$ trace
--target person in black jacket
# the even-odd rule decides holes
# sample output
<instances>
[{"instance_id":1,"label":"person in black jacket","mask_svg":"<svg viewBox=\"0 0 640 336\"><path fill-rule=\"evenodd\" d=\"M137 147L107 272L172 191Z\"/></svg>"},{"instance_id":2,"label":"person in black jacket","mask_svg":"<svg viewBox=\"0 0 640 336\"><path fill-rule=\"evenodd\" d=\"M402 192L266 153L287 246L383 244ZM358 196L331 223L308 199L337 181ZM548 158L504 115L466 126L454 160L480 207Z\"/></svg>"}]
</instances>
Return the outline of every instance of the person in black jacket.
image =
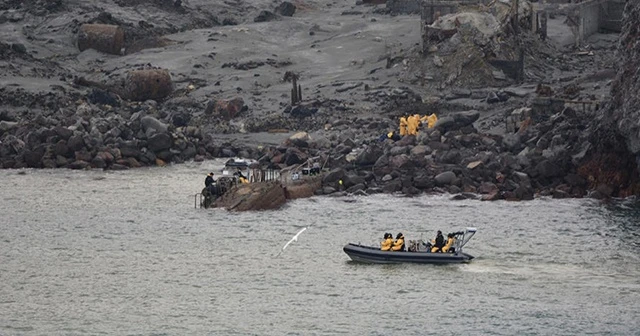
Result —
<instances>
[{"instance_id":1,"label":"person in black jacket","mask_svg":"<svg viewBox=\"0 0 640 336\"><path fill-rule=\"evenodd\" d=\"M213 177L215 175L211 172L210 172L205 179L205 187L209 188L215 181Z\"/></svg>"},{"instance_id":2,"label":"person in black jacket","mask_svg":"<svg viewBox=\"0 0 640 336\"><path fill-rule=\"evenodd\" d=\"M433 243L433 247L431 250L431 252L442 252L442 248L445 244L445 239L440 230L438 230L437 233L437 235Z\"/></svg>"}]
</instances>

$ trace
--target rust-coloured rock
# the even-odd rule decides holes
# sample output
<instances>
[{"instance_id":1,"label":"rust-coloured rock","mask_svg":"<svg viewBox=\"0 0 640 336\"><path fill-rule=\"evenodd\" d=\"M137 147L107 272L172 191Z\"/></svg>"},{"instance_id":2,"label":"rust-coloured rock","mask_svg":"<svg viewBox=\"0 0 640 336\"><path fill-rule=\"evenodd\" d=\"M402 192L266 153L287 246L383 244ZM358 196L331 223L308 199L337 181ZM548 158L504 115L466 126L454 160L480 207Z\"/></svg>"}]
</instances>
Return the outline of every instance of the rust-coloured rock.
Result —
<instances>
[{"instance_id":1,"label":"rust-coloured rock","mask_svg":"<svg viewBox=\"0 0 640 336\"><path fill-rule=\"evenodd\" d=\"M231 211L271 210L280 208L286 201L285 193L284 189L278 181L272 181L270 182L261 182L245 184L240 184L226 192L223 196L216 200L214 204L215 207L223 207Z\"/></svg>"},{"instance_id":2,"label":"rust-coloured rock","mask_svg":"<svg viewBox=\"0 0 640 336\"><path fill-rule=\"evenodd\" d=\"M121 51L124 46L124 30L120 27L115 25L97 24L84 24L80 27L77 39L78 50L83 51L87 49L92 49L109 54L120 55Z\"/></svg>"},{"instance_id":3,"label":"rust-coloured rock","mask_svg":"<svg viewBox=\"0 0 640 336\"><path fill-rule=\"evenodd\" d=\"M235 118L242 110L244 106L244 101L241 97L237 97L229 100L224 99L218 100L215 103L214 110L216 114L222 117L227 120Z\"/></svg>"},{"instance_id":4,"label":"rust-coloured rock","mask_svg":"<svg viewBox=\"0 0 640 336\"><path fill-rule=\"evenodd\" d=\"M144 101L149 99L156 100L160 100L165 98L173 92L173 85L171 77L168 70L164 69L146 69L144 70L133 70L128 73L125 83L125 91L128 98L135 101Z\"/></svg>"}]
</instances>

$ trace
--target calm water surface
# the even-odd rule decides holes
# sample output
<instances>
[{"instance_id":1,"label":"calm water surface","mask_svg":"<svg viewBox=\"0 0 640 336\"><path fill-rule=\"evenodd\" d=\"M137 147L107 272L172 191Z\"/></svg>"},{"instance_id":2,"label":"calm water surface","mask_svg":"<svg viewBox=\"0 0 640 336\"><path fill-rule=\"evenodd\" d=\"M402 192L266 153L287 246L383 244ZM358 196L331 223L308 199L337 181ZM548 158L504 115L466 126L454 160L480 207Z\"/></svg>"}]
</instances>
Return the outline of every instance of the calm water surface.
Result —
<instances>
[{"instance_id":1,"label":"calm water surface","mask_svg":"<svg viewBox=\"0 0 640 336\"><path fill-rule=\"evenodd\" d=\"M640 207L630 202L607 206L591 200L539 200L518 203L504 202L451 201L441 195L407 198L384 195L348 198L319 197L294 201L278 212L231 213L218 209L193 209L193 194L201 189L206 172L220 167L216 161L119 172L51 170L0 171L0 335L485 335L640 335ZM366 265L351 263L341 247L348 242L376 243L384 232L403 232L408 239L431 239L439 228L446 233L474 225L480 230L465 250L477 257L471 264L450 266L410 265ZM303 227L309 228L276 259L283 245Z\"/></svg>"}]
</instances>

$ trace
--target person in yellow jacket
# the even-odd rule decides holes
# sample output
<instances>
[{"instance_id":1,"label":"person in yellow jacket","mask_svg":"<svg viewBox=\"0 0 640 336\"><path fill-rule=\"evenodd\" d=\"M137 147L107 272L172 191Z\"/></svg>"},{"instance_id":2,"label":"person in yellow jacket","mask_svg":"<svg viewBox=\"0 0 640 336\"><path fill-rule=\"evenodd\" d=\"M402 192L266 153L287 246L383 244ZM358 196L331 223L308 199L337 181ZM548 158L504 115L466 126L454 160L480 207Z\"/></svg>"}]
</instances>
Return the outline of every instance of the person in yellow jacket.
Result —
<instances>
[{"instance_id":1,"label":"person in yellow jacket","mask_svg":"<svg viewBox=\"0 0 640 336\"><path fill-rule=\"evenodd\" d=\"M391 248L392 251L405 251L405 246L404 237L402 233L398 233L396 237L396 239L393 243L392 247Z\"/></svg>"},{"instance_id":2,"label":"person in yellow jacket","mask_svg":"<svg viewBox=\"0 0 640 336\"><path fill-rule=\"evenodd\" d=\"M407 131L408 135L416 135L419 122L419 118L418 120L414 115L412 115L407 118Z\"/></svg>"},{"instance_id":3,"label":"person in yellow jacket","mask_svg":"<svg viewBox=\"0 0 640 336\"><path fill-rule=\"evenodd\" d=\"M239 167L234 175L238 178L238 181L243 184L248 183L249 183L249 180L245 177L240 168Z\"/></svg>"},{"instance_id":4,"label":"person in yellow jacket","mask_svg":"<svg viewBox=\"0 0 640 336\"><path fill-rule=\"evenodd\" d=\"M384 239L381 243L381 250L384 251L390 251L393 243L392 234L390 233L385 233L384 235Z\"/></svg>"},{"instance_id":5,"label":"person in yellow jacket","mask_svg":"<svg viewBox=\"0 0 640 336\"><path fill-rule=\"evenodd\" d=\"M453 233L449 233L447 238L447 242L446 243L442 249L442 252L446 253L447 252L450 250L455 242L455 237Z\"/></svg>"},{"instance_id":6,"label":"person in yellow jacket","mask_svg":"<svg viewBox=\"0 0 640 336\"><path fill-rule=\"evenodd\" d=\"M403 117L400 118L399 126L399 130L400 136L404 136L407 135L407 118L403 116Z\"/></svg>"},{"instance_id":7,"label":"person in yellow jacket","mask_svg":"<svg viewBox=\"0 0 640 336\"><path fill-rule=\"evenodd\" d=\"M434 127L438 120L437 115L434 113L427 117L427 126L428 128L432 128Z\"/></svg>"}]
</instances>

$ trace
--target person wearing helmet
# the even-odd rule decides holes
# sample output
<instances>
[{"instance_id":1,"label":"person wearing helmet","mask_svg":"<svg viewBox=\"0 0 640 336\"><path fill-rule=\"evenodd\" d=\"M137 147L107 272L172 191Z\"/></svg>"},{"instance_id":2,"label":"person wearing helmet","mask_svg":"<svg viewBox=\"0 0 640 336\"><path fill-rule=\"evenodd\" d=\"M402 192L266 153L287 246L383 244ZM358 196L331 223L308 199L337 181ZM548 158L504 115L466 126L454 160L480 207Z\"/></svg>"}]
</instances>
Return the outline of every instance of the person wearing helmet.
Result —
<instances>
[{"instance_id":1,"label":"person wearing helmet","mask_svg":"<svg viewBox=\"0 0 640 336\"><path fill-rule=\"evenodd\" d=\"M389 251L391 248L393 242L392 235L391 233L385 233L384 235L384 239L381 243L381 250L384 251Z\"/></svg>"},{"instance_id":2,"label":"person wearing helmet","mask_svg":"<svg viewBox=\"0 0 640 336\"><path fill-rule=\"evenodd\" d=\"M405 251L405 246L404 237L402 233L398 233L396 237L396 239L393 243L393 246L391 247L392 251Z\"/></svg>"}]
</instances>

